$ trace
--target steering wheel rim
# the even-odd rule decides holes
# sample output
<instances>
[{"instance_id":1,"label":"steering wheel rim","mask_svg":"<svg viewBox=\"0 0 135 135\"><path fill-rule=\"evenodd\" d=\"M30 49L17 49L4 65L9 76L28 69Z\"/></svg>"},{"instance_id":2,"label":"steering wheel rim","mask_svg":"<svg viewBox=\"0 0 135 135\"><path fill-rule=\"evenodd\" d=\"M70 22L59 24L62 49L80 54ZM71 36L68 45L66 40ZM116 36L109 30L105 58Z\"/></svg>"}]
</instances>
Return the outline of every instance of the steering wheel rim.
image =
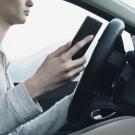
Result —
<instances>
[{"instance_id":1,"label":"steering wheel rim","mask_svg":"<svg viewBox=\"0 0 135 135\"><path fill-rule=\"evenodd\" d=\"M102 35L98 42L98 43L88 64L83 74L81 79L76 88L74 96L71 103L69 107L68 115L67 120L68 118L68 123L72 123L70 124L76 123L78 122L84 110L89 106L89 102L93 101L92 100L94 95L94 91L93 91L96 86L96 82L97 82L100 77L101 79L102 72L104 68L104 66L107 60L114 49L115 47L115 43L118 38L121 34L125 27L124 23L122 20L118 19L113 19L108 25ZM88 77L89 75L89 79L85 79ZM82 101L84 102L81 102Z\"/></svg>"}]
</instances>

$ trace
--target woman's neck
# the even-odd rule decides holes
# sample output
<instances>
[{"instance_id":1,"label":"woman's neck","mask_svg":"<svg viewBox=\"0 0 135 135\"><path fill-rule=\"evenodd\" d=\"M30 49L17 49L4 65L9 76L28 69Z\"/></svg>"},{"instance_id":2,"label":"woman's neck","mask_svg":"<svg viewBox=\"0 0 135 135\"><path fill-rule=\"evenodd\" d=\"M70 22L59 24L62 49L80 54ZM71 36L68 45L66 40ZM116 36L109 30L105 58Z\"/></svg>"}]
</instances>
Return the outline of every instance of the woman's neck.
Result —
<instances>
[{"instance_id":1,"label":"woman's neck","mask_svg":"<svg viewBox=\"0 0 135 135\"><path fill-rule=\"evenodd\" d=\"M1 44L1 43L3 40L5 36L5 35L8 30L10 26L4 22L0 20L0 46Z\"/></svg>"}]
</instances>

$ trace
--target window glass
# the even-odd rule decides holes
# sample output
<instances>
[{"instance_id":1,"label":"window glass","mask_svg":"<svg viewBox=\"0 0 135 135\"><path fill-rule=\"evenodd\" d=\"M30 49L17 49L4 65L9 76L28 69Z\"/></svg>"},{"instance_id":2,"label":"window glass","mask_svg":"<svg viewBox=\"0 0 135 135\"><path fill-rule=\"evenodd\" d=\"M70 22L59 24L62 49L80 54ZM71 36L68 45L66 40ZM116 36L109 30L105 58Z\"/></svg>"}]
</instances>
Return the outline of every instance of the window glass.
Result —
<instances>
[{"instance_id":1,"label":"window glass","mask_svg":"<svg viewBox=\"0 0 135 135\"><path fill-rule=\"evenodd\" d=\"M130 7L134 9L135 9L135 0L119 0L124 3Z\"/></svg>"},{"instance_id":2,"label":"window glass","mask_svg":"<svg viewBox=\"0 0 135 135\"><path fill-rule=\"evenodd\" d=\"M34 6L31 10L30 16L27 19L26 23L27 24L14 26L8 33L3 43L3 46L5 50L9 56L11 63L9 68L9 72L13 81L18 82L23 81L33 74L37 69L43 61L48 54L55 50L60 46L64 45L67 42L72 40L81 25L84 20L86 16L90 16L104 23L108 23L105 20L91 13L84 9L67 2L60 0L38 1L34 0Z\"/></svg>"}]
</instances>

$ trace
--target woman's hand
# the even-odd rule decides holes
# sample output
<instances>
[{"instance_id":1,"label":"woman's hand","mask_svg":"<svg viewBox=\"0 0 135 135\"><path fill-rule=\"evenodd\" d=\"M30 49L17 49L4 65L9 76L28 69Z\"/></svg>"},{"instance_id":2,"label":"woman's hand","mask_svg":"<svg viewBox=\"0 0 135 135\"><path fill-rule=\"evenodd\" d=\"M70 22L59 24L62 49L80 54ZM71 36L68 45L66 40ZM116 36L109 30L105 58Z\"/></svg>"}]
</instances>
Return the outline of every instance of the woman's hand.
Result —
<instances>
[{"instance_id":1,"label":"woman's hand","mask_svg":"<svg viewBox=\"0 0 135 135\"><path fill-rule=\"evenodd\" d=\"M35 74L29 79L24 82L25 85L29 93L32 97L33 99L49 91L51 91L61 86L77 76L79 73L85 69L84 65L86 61L87 60L83 57L75 60L72 60L72 56L74 55L89 42L93 39L93 36L88 36L86 37L71 48L71 43L68 43L49 55L48 56Z\"/></svg>"}]
</instances>

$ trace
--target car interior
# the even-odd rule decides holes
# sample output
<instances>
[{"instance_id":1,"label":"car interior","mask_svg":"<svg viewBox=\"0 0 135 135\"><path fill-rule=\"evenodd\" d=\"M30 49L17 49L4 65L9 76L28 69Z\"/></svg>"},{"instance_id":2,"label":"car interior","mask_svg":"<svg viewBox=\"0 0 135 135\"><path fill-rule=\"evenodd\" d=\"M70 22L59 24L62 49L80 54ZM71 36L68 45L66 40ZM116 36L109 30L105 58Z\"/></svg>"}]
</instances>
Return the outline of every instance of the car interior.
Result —
<instances>
[{"instance_id":1,"label":"car interior","mask_svg":"<svg viewBox=\"0 0 135 135\"><path fill-rule=\"evenodd\" d=\"M74 92L74 96L72 101L69 107L68 114L67 122L55 135L64 135L68 134L73 135L88 135L115 135L113 134L122 135L134 135L135 133L135 73L135 53L134 49L135 45L135 18L135 9L126 3L123 2L123 0L83 0L66 0L64 1L76 5L89 11L103 18L109 22L102 34L99 38L96 46L90 58L79 82L70 82L57 90L40 97L38 100L45 110L49 109L54 103L62 98L66 95ZM94 34L95 36L102 24L96 20L89 17L88 16L84 22L88 25L83 28L83 24L74 38L72 43L74 43L84 36L93 32L95 32ZM122 35L124 31L128 32L131 37L131 41L133 45L133 50L126 51L124 47L124 41ZM74 58L75 59L83 55L89 47L89 46L77 54ZM98 23L97 29L92 25L92 21ZM88 22L87 19L91 19ZM91 30L93 27L93 31Z\"/></svg>"}]
</instances>

